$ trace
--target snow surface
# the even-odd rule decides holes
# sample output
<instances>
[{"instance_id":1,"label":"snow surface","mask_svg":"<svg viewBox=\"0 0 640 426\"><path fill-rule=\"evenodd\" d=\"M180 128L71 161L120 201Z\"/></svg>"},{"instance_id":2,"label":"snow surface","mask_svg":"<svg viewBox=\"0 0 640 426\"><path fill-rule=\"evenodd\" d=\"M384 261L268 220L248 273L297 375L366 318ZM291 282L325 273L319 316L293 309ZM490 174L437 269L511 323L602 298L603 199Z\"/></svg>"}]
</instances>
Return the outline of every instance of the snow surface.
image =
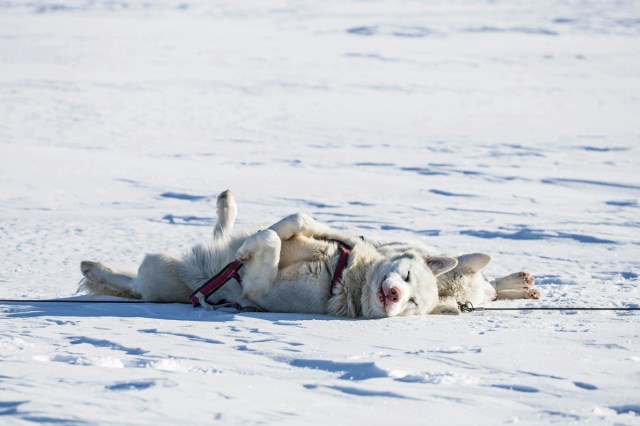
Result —
<instances>
[{"instance_id":1,"label":"snow surface","mask_svg":"<svg viewBox=\"0 0 640 426\"><path fill-rule=\"evenodd\" d=\"M179 252L211 235L216 193L231 187L240 205L239 226L269 223L298 210L353 234L420 240L447 250L487 252L495 259L488 269L495 276L526 269L536 276L543 300L495 302L492 306L562 306L639 307L640 5L637 1L309 1L268 0L243 2L106 0L84 1L0 1L0 280L3 298L47 298L72 296L80 277L79 262L86 258L134 268L146 252ZM368 424L640 424L640 321L638 312L508 311L364 321L305 315L209 312L182 305L1 303L0 308L0 423L5 424Z\"/></svg>"}]
</instances>

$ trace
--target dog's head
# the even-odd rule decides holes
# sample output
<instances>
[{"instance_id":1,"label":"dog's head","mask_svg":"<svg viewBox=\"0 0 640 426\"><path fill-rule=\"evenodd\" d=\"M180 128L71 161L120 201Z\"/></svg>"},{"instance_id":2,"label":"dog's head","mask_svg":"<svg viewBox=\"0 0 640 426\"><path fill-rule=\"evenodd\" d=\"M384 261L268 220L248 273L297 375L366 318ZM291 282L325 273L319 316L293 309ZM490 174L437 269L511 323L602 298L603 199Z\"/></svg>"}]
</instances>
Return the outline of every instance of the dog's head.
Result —
<instances>
[{"instance_id":1,"label":"dog's head","mask_svg":"<svg viewBox=\"0 0 640 426\"><path fill-rule=\"evenodd\" d=\"M482 253L471 253L457 257L458 262L457 266L453 269L441 275L438 279L438 284L441 297L454 297L456 301L460 303L471 302L474 306L478 306L490 301L496 300L496 291L481 272L491 260L490 256Z\"/></svg>"},{"instance_id":2,"label":"dog's head","mask_svg":"<svg viewBox=\"0 0 640 426\"><path fill-rule=\"evenodd\" d=\"M425 315L431 312L439 302L436 277L454 268L457 264L457 259L449 257L428 257L416 250L409 250L399 255L383 259L374 264L367 274L366 284L362 294L362 307L363 315L368 318L379 318L396 316Z\"/></svg>"}]
</instances>

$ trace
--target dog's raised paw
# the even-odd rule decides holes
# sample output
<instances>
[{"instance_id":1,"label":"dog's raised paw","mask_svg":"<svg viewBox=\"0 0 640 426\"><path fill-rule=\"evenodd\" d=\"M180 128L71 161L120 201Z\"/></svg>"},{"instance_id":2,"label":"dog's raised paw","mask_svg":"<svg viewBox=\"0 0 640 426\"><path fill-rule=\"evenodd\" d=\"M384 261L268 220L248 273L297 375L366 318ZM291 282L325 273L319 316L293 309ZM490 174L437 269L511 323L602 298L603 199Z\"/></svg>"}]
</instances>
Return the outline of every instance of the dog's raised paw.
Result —
<instances>
[{"instance_id":1,"label":"dog's raised paw","mask_svg":"<svg viewBox=\"0 0 640 426\"><path fill-rule=\"evenodd\" d=\"M242 250L242 248L236 252L236 260L243 262L247 262L250 258L251 257L249 252Z\"/></svg>"},{"instance_id":2,"label":"dog's raised paw","mask_svg":"<svg viewBox=\"0 0 640 426\"><path fill-rule=\"evenodd\" d=\"M245 240L245 242L236 252L236 259L242 262L246 262L247 261L251 258L252 252L252 251L248 246L247 242Z\"/></svg>"}]
</instances>

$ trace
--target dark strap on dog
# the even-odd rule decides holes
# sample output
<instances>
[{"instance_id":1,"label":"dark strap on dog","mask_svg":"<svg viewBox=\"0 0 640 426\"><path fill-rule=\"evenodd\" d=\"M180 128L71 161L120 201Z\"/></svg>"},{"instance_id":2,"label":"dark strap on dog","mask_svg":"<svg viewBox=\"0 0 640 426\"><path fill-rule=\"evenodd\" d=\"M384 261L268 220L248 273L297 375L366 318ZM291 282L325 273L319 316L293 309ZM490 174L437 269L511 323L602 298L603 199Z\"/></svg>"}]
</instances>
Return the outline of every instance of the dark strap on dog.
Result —
<instances>
[{"instance_id":1,"label":"dark strap on dog","mask_svg":"<svg viewBox=\"0 0 640 426\"><path fill-rule=\"evenodd\" d=\"M193 293L190 297L191 302L194 307L200 306L206 299L208 297L216 291L232 278L236 280L241 285L241 278L238 272L243 266L243 262L236 260L227 265L217 274L206 282Z\"/></svg>"},{"instance_id":2,"label":"dark strap on dog","mask_svg":"<svg viewBox=\"0 0 640 426\"><path fill-rule=\"evenodd\" d=\"M331 283L331 292L333 292L342 278L343 272L348 262L348 259L351 251L351 247L347 245L343 242L338 240L330 240L337 244L340 254L333 276Z\"/></svg>"},{"instance_id":3,"label":"dark strap on dog","mask_svg":"<svg viewBox=\"0 0 640 426\"><path fill-rule=\"evenodd\" d=\"M217 274L206 282L193 293L191 294L190 299L193 306L197 307L204 303L208 297L220 288L232 278L241 284L241 278L238 272L244 264L240 261L236 260L227 265ZM351 247L339 240L330 240L338 245L340 255L333 276L331 283L331 292L335 289L342 278L343 272L348 262L348 259L351 252Z\"/></svg>"}]
</instances>

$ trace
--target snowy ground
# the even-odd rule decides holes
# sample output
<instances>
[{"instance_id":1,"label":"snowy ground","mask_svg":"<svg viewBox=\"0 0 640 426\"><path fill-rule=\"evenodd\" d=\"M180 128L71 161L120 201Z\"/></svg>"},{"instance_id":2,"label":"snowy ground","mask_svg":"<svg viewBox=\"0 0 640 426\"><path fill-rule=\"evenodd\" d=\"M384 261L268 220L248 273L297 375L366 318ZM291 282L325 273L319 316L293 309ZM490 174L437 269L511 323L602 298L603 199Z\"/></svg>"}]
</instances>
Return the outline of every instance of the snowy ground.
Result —
<instances>
[{"instance_id":1,"label":"snowy ground","mask_svg":"<svg viewBox=\"0 0 640 426\"><path fill-rule=\"evenodd\" d=\"M240 205L239 226L263 224L299 210L351 233L412 239L455 251L484 251L494 257L488 271L496 276L524 269L533 273L544 296L542 302L497 302L493 306L640 306L640 220L640 4L636 1L331 1L298 3L291 1L38 1L0 1L0 298L44 298L72 296L80 277L79 261L90 259L134 267L146 252L178 252L210 236L216 193L231 187ZM366 321L302 315L214 313L179 305L80 305L0 302L0 423L125 424L328 424L459 424L540 423L640 424L640 315L636 312L493 312Z\"/></svg>"}]
</instances>

